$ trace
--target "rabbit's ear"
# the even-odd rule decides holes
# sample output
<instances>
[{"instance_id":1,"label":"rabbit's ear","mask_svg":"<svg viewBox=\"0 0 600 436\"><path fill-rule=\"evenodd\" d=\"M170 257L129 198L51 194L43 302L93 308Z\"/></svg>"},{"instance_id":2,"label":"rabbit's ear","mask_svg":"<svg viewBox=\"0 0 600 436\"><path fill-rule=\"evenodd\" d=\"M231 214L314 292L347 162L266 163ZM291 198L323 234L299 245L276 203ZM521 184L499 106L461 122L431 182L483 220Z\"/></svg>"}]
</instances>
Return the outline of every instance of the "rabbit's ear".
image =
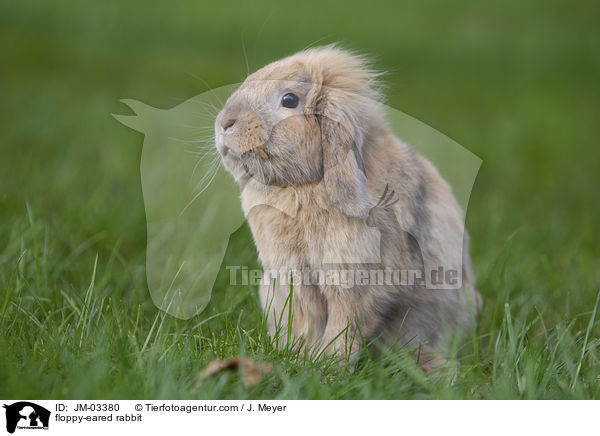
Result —
<instances>
[{"instance_id":1,"label":"rabbit's ear","mask_svg":"<svg viewBox=\"0 0 600 436\"><path fill-rule=\"evenodd\" d=\"M350 217L364 218L368 215L371 205L367 190L367 180L362 155L361 135L357 133L354 128L344 125L344 123L325 116L321 116L320 120L324 175L323 179L326 190L330 200L341 212Z\"/></svg>"}]
</instances>

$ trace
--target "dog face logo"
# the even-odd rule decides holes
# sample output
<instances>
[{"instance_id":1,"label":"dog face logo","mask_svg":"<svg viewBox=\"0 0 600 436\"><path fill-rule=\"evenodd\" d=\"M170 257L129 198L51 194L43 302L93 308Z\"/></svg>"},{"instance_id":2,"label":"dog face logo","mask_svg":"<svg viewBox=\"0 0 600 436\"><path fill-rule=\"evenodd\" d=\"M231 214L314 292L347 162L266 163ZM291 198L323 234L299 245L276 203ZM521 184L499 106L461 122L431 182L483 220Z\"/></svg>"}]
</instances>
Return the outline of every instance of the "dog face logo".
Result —
<instances>
[{"instance_id":1,"label":"dog face logo","mask_svg":"<svg viewBox=\"0 0 600 436\"><path fill-rule=\"evenodd\" d=\"M9 433L14 433L16 428L23 429L48 429L50 416L51 412L45 408L31 402L17 402L10 405L2 405L6 410L6 428Z\"/></svg>"}]
</instances>

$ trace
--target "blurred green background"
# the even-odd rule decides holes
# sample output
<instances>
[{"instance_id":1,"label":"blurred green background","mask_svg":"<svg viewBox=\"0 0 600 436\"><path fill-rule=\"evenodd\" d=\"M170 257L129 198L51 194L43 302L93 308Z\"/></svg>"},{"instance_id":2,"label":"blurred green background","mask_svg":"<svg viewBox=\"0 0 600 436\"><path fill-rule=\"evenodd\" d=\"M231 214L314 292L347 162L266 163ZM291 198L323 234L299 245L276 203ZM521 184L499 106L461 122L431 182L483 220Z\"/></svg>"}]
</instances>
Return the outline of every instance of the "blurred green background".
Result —
<instances>
[{"instance_id":1,"label":"blurred green background","mask_svg":"<svg viewBox=\"0 0 600 436\"><path fill-rule=\"evenodd\" d=\"M0 374L19 374L0 383L0 397L101 397L164 396L333 398L416 397L570 397L584 398L597 396L597 323L587 330L600 282L600 206L598 190L600 183L600 4L596 1L514 1L322 2L213 2L175 1L152 4L140 1L46 2L0 0L0 329ZM478 286L485 300L480 327L476 376L466 375L464 386L431 391L411 382L399 390L373 384L367 375L351 388L319 383L320 377L300 368L283 370L256 391L244 391L232 374L225 384L193 395L188 387L193 373L212 358L251 349L258 332L241 341L238 332L260 328L253 289L221 289L203 316L188 323L167 319L163 325L175 329L160 342L156 330L149 331L157 313L149 298L144 273L146 231L139 167L143 136L119 124L110 114L129 112L118 100L130 97L160 108L169 108L210 88L238 82L260 66L308 46L336 42L371 56L377 68L387 71L388 104L439 130L481 157L483 164L474 187L467 216ZM507 306L524 327L535 318L536 328L519 336L525 345L537 338L539 354L529 356L531 362L553 349L548 343L562 324L572 335L570 348L549 367L532 369L536 382L522 386L518 359L503 364L492 352L494 335L504 332ZM249 233L241 231L232 261L256 259ZM228 311L233 321L206 322L198 339L188 332L205 317ZM147 351L155 347L157 363L149 368ZM229 333L235 345L216 344ZM502 385L494 368L508 370ZM182 335L176 347L171 348L173 331ZM542 374L545 370L557 373L547 381ZM94 295L88 293L94 269Z\"/></svg>"}]
</instances>

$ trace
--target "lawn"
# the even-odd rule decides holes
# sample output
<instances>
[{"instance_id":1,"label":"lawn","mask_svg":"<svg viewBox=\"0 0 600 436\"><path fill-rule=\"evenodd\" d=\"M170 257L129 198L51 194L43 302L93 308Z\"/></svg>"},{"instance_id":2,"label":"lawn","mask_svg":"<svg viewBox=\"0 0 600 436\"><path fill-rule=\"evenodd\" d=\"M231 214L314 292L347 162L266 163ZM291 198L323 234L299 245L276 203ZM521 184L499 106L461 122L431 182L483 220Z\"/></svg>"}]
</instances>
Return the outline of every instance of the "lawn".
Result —
<instances>
[{"instance_id":1,"label":"lawn","mask_svg":"<svg viewBox=\"0 0 600 436\"><path fill-rule=\"evenodd\" d=\"M0 1L0 375L0 398L344 399L587 399L600 397L600 231L600 153L598 149L600 134L600 5L592 0L570 3L556 1L362 2L351 0L338 5L308 0L300 4L167 2L152 7L143 2ZM152 304L145 278L146 221L140 178L142 135L119 124L110 114L128 112L118 100L129 97L165 109L210 89L241 81L249 71L307 46L335 42L370 55L379 69L387 71L388 104L451 137L483 160L466 213L477 285L484 302L479 324L441 372L421 373L404 350L363 357L352 371L325 358L316 362L273 349L266 337L255 287L227 285L228 271L222 271L208 307L186 322L164 314ZM245 387L238 371L221 372L198 382L198 374L213 360L242 355L274 366L255 386ZM258 265L249 229L243 227L233 236L223 265Z\"/></svg>"}]
</instances>

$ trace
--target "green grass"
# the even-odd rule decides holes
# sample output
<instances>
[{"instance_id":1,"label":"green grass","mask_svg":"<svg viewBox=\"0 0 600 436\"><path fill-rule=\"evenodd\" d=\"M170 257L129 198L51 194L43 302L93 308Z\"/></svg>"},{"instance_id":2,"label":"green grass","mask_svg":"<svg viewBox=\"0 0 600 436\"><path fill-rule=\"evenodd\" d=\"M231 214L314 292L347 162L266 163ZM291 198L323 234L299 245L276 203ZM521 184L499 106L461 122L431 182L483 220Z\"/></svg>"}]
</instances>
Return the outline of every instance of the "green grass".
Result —
<instances>
[{"instance_id":1,"label":"green grass","mask_svg":"<svg viewBox=\"0 0 600 436\"><path fill-rule=\"evenodd\" d=\"M599 123L600 103L600 8L596 2L425 2L390 5L349 1L343 8L319 2L296 5L202 5L192 1L151 8L139 2L0 2L0 344L0 398L365 398L600 398L600 354L598 300L600 285ZM388 70L389 104L446 134L484 159L467 213L475 272L484 303L479 325L442 372L420 373L404 349L375 358L365 355L353 372L324 359L315 363L274 350L267 340L254 288L226 285L226 274L220 276L210 304L203 313L186 322L165 315L153 306L145 282L145 220L139 172L142 136L118 124L109 114L124 113L119 98L135 98L158 107L169 107L208 89L240 81L246 73L244 46L251 70L322 39L322 43L336 41L374 56L378 68ZM224 372L197 383L197 375L212 359L243 355L275 365L257 386L245 388L237 372ZM225 263L256 265L256 256L247 227L234 236Z\"/></svg>"}]
</instances>

